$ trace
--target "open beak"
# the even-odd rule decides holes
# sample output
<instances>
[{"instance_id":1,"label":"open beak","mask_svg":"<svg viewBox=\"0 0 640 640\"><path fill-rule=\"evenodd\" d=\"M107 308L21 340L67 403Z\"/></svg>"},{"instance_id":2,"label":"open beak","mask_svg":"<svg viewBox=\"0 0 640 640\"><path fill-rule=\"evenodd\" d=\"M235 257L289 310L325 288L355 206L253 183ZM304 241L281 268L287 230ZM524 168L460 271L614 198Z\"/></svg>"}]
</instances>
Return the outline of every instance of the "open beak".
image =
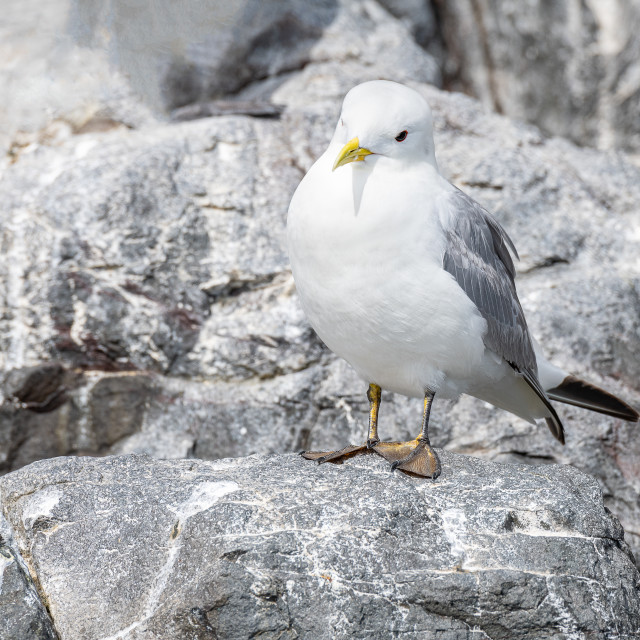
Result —
<instances>
[{"instance_id":1,"label":"open beak","mask_svg":"<svg viewBox=\"0 0 640 640\"><path fill-rule=\"evenodd\" d=\"M352 162L363 161L366 156L374 153L369 150L360 146L358 137L355 137L348 142L341 150L333 166L332 171L334 171L339 167Z\"/></svg>"}]
</instances>

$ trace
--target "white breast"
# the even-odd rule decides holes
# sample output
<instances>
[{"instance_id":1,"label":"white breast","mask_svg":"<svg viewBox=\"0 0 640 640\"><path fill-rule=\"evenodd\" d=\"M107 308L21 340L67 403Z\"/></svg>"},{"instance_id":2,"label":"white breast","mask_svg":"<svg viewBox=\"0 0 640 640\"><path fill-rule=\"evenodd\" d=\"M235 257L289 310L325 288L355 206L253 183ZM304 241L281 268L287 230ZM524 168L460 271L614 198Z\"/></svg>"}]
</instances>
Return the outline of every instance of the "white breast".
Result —
<instances>
[{"instance_id":1,"label":"white breast","mask_svg":"<svg viewBox=\"0 0 640 640\"><path fill-rule=\"evenodd\" d=\"M331 163L338 151L330 147L301 182L291 203L288 220L288 239L291 264L298 292L309 321L326 345L350 363L366 381L406 395L421 396L427 388L446 396L463 392L485 364L486 356L482 338L487 326L473 304L451 276L442 269L444 239L435 210L437 194L449 186L430 165L413 166L397 172L388 163L381 172L385 158L348 165L331 173Z\"/></svg>"}]
</instances>

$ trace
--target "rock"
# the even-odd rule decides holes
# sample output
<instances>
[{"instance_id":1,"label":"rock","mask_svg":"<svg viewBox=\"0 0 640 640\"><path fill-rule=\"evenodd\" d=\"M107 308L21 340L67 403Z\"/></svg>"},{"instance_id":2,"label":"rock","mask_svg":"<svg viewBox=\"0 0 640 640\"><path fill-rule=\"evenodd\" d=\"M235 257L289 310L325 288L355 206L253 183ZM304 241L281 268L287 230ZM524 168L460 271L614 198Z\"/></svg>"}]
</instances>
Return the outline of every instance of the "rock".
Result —
<instances>
[{"instance_id":1,"label":"rock","mask_svg":"<svg viewBox=\"0 0 640 640\"><path fill-rule=\"evenodd\" d=\"M397 635L408 638L532 638L587 637L597 639L631 637L640 624L640 577L625 543L619 523L605 510L597 482L574 468L557 465L533 469L524 465L498 464L443 451L443 475L435 482L390 473L387 462L373 455L356 458L343 465L316 465L292 454L216 461L160 461L145 457L65 458L35 463L0 479L2 504L19 549L47 602L60 639L227 638L386 638Z\"/></svg>"},{"instance_id":2,"label":"rock","mask_svg":"<svg viewBox=\"0 0 640 640\"><path fill-rule=\"evenodd\" d=\"M480 98L486 107L535 124L552 134L563 136L587 146L624 149L636 153L640 150L640 124L637 116L640 105L640 69L638 61L639 43L635 35L640 24L640 3L636 0L629 2L531 2L523 3L516 0L482 3L471 0L455 0L438 3L448 57L449 75L458 78L458 85Z\"/></svg>"},{"instance_id":3,"label":"rock","mask_svg":"<svg viewBox=\"0 0 640 640\"><path fill-rule=\"evenodd\" d=\"M226 637L366 637L421 636L430 630L444 638L630 637L638 627L637 577L617 522L602 510L602 501L623 523L631 549L640 554L640 445L636 426L564 406L559 409L568 431L564 449L546 431L470 398L433 405L433 444L500 462L526 463L535 467L503 465L443 453L445 475L436 485L394 475L376 458L317 468L290 456L263 457L266 453L337 447L366 437L365 385L315 338L298 305L284 247L284 220L292 191L332 134L343 95L357 82L382 77L413 83L434 107L438 161L449 178L497 215L520 250L518 288L531 328L553 361L640 406L639 170L623 155L582 149L510 119L485 113L476 101L419 83L440 81L441 53L428 6L408 0L309 3L283 2L266 18L263 4L248 1L215 9L239 12L224 29L203 21L188 29L189 14L212 7L200 4L135 34L144 17L123 4L47 2L47 19L32 25L34 11L9 7L9 28L0 26L0 46L9 62L0 69L0 116L10 137L0 139L0 243L0 474L40 459L69 454L147 453L158 458L257 456L233 462L159 462L134 456L102 460L55 460L28 467L3 479L4 510L15 530L0 533L0 637L56 637L45 607L50 606L60 637ZM637 148L634 44L601 54L633 25L633 4L607 18L590 2L573 17L590 27L580 36L528 6L499 16L486 52L499 51L512 78L501 107L584 142ZM383 438L408 438L418 431L421 403L384 393L380 427ZM519 68L528 24L543 24L547 43L537 84ZM107 62L114 53L158 113L186 104L162 123ZM449 28L460 1L437 5ZM598 479L603 496L580 473L557 463L572 464ZM581 74L567 74L561 59L568 50ZM133 56L141 35L158 43ZM498 38L505 19L515 21L506 40ZM113 28L108 43L100 39L108 17ZM164 18L174 5L155 2ZM529 96L521 81L543 89ZM459 38L472 53L480 46Z\"/></svg>"},{"instance_id":4,"label":"rock","mask_svg":"<svg viewBox=\"0 0 640 640\"><path fill-rule=\"evenodd\" d=\"M268 99L270 91L284 79L309 64L331 60L365 68L374 78L380 73L406 80L415 79L439 84L442 47L430 5L412 0L384 0L391 14L374 0L325 0L311 4L290 0L267 5L256 0L228 3L209 0L179 6L168 0L138 2L134 11L127 1L113 0L107 4L90 0L49 0L45 13L35 0L25 0L5 7L6 28L0 24L0 88L0 117L4 123L0 135L0 147L11 163L38 145L58 146L74 135L153 126L173 112L177 120L224 112L274 117L280 112ZM434 52L428 54L421 44Z\"/></svg>"},{"instance_id":5,"label":"rock","mask_svg":"<svg viewBox=\"0 0 640 640\"><path fill-rule=\"evenodd\" d=\"M0 637L4 640L57 640L58 636L55 632L51 620L20 555L15 548L9 526L0 512Z\"/></svg>"},{"instance_id":6,"label":"rock","mask_svg":"<svg viewBox=\"0 0 640 640\"><path fill-rule=\"evenodd\" d=\"M70 30L81 45L104 48L157 110L168 112L180 107L238 93L258 80L281 79L311 63L326 60L357 60L362 65L375 65L379 73L440 83L439 65L413 39L409 30L415 32L422 44L437 39L435 20L428 4L408 1L378 3L372 0L334 0L311 3L289 0L267 4L258 0L244 0L233 4L211 1L179 6L169 0L148 0L139 4L134 12L125 0L113 0L106 11L102 2L73 2L69 20ZM392 14L401 17L402 21L394 20L380 5L386 4ZM150 13L155 18L149 23Z\"/></svg>"},{"instance_id":7,"label":"rock","mask_svg":"<svg viewBox=\"0 0 640 640\"><path fill-rule=\"evenodd\" d=\"M441 65L443 53L438 21L435 10L431 3L420 0L379 0L380 4L393 16L401 20L409 29L417 43L435 56Z\"/></svg>"},{"instance_id":8,"label":"rock","mask_svg":"<svg viewBox=\"0 0 640 640\"><path fill-rule=\"evenodd\" d=\"M55 146L75 134L138 127L156 121L150 109L136 95L126 78L110 65L108 57L103 50L78 46L68 31L71 0L48 0L45 6L36 0L11 1L3 3L3 20L0 26L0 107L0 166L5 160L13 161L39 144Z\"/></svg>"}]
</instances>

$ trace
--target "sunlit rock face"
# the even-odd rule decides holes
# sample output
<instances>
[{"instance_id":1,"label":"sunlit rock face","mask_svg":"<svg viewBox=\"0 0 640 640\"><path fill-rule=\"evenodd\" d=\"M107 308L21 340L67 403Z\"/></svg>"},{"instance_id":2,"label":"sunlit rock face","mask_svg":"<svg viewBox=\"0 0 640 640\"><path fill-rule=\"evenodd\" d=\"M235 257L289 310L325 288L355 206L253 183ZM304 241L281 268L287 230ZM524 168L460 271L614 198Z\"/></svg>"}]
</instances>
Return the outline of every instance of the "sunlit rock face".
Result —
<instances>
[{"instance_id":1,"label":"sunlit rock face","mask_svg":"<svg viewBox=\"0 0 640 640\"><path fill-rule=\"evenodd\" d=\"M628 552L619 523L605 510L596 481L571 467L498 464L443 451L443 475L435 482L389 472L387 462L374 455L362 456L341 465L315 465L293 454L214 461L160 461L136 455L102 459L68 458L39 462L0 479L2 506L14 531L13 550L22 554L47 603L60 639L225 638L232 640L251 637L320 639L404 637L417 640L427 637L455 640L464 638L525 639L580 637L607 639L633 636L640 623L640 600L637 584L640 576Z\"/></svg>"},{"instance_id":2,"label":"sunlit rock face","mask_svg":"<svg viewBox=\"0 0 640 640\"><path fill-rule=\"evenodd\" d=\"M372 70L324 61L292 76L271 92L271 101L282 106L279 118L226 115L178 123L73 135L57 146L34 144L6 166L0 185L2 208L2 311L0 315L0 366L4 403L0 409L0 466L5 472L41 458L71 453L94 454L144 452L161 457L225 457L261 452L334 448L366 437L366 385L319 343L299 308L285 250L284 231L289 198L303 174L328 143L344 91ZM530 327L554 363L608 388L636 406L640 337L637 203L640 199L640 172L623 157L578 148L560 139L545 139L537 129L484 113L476 101L418 84L435 112L437 154L441 169L451 180L497 215L514 240L520 254L518 289ZM636 549L634 522L638 522L638 446L633 425L568 407L558 409L566 423L567 445L563 448L545 431L467 397L457 402L435 402L432 425L435 444L493 459L571 463L601 479L608 505L622 520ZM421 403L384 394L380 420L382 437L405 439L416 435Z\"/></svg>"}]
</instances>

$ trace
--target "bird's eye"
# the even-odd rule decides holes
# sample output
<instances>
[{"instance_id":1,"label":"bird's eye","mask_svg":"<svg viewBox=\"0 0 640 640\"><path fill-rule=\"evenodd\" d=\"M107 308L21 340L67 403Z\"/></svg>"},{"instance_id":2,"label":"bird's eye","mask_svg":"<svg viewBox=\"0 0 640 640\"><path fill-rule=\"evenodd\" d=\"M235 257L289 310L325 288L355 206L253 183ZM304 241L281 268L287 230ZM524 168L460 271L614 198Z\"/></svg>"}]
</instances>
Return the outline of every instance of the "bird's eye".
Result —
<instances>
[{"instance_id":1,"label":"bird's eye","mask_svg":"<svg viewBox=\"0 0 640 640\"><path fill-rule=\"evenodd\" d=\"M399 142L401 142L405 140L408 134L408 130L404 130L395 137L395 140Z\"/></svg>"}]
</instances>

